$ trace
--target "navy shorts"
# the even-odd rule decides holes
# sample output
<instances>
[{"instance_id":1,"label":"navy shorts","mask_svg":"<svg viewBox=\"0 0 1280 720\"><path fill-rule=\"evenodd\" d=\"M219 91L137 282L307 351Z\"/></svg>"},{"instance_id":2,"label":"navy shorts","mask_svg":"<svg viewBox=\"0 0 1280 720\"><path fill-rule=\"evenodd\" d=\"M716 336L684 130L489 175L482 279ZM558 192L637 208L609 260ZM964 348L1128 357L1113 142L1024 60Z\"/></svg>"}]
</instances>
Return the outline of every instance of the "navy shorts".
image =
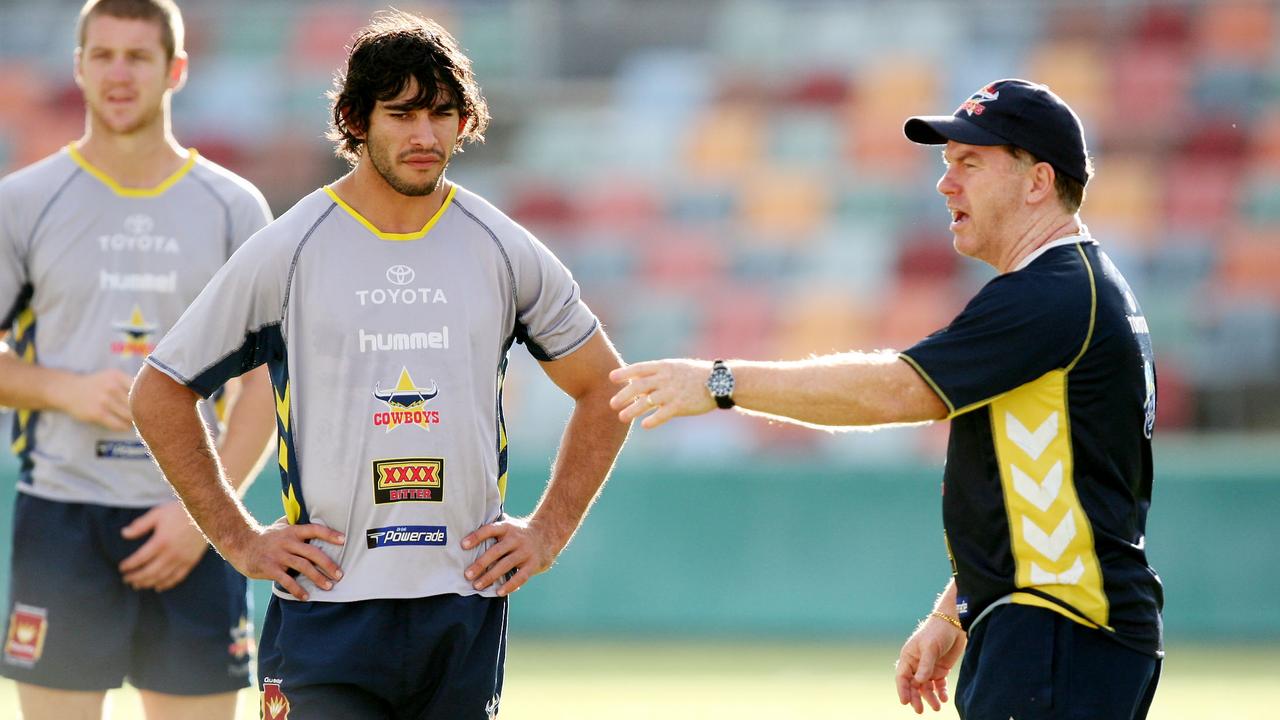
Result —
<instances>
[{"instance_id":1,"label":"navy shorts","mask_svg":"<svg viewBox=\"0 0 1280 720\"><path fill-rule=\"evenodd\" d=\"M503 681L507 627L507 598L447 595L408 599L378 599L343 603L271 599L264 623L259 665L262 718L266 720L315 720L335 718L346 720L490 720L498 710Z\"/></svg>"},{"instance_id":2,"label":"navy shorts","mask_svg":"<svg viewBox=\"0 0 1280 720\"><path fill-rule=\"evenodd\" d=\"M229 692L248 686L253 634L244 578L210 549L183 582L166 592L136 591L124 583L117 566L147 539L127 540L119 535L122 528L147 511L143 508L123 508L56 502L18 492L15 504L9 612L0 674L19 682L56 689L95 691L119 687L124 679L140 689L175 695L202 695Z\"/></svg>"},{"instance_id":3,"label":"navy shorts","mask_svg":"<svg viewBox=\"0 0 1280 720\"><path fill-rule=\"evenodd\" d=\"M962 720L1143 720L1147 714L1160 676L1161 660L1125 646L1106 636L1104 632L1078 624L1058 613L1039 607L1010 604L997 607L971 631L957 682L955 704Z\"/></svg>"}]
</instances>

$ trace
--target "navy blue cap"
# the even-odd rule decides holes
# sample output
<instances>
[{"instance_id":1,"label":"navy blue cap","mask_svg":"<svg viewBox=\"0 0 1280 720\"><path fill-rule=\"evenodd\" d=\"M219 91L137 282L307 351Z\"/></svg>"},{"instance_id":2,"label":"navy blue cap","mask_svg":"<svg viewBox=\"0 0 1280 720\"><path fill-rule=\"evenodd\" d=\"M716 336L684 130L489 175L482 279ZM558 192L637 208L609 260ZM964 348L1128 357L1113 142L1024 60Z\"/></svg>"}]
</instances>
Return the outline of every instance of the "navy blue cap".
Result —
<instances>
[{"instance_id":1,"label":"navy blue cap","mask_svg":"<svg viewBox=\"0 0 1280 720\"><path fill-rule=\"evenodd\" d=\"M919 116L908 118L903 133L913 142L931 145L945 144L949 140L972 145L1012 145L1023 149L1051 165L1059 172L1084 184L1088 181L1086 145L1080 120L1073 110L1046 86L1019 79L1003 79L991 83L974 93L950 116Z\"/></svg>"}]
</instances>

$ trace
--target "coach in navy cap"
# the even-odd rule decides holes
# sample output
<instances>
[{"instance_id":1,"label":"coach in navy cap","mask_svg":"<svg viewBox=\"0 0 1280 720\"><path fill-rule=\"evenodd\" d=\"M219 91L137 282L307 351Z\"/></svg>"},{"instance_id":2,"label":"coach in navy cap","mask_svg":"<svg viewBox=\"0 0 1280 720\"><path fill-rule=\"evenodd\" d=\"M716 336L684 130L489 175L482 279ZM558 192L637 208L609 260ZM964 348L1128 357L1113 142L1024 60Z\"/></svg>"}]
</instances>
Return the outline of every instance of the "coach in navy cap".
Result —
<instances>
[{"instance_id":1,"label":"coach in navy cap","mask_svg":"<svg viewBox=\"0 0 1280 720\"><path fill-rule=\"evenodd\" d=\"M910 117L904 131L916 143L944 146L945 170L936 185L945 202L956 251L991 265L997 273L949 324L902 351L846 352L794 361L672 359L638 362L609 374L622 388L611 401L621 420L652 428L677 418L735 408L810 425L869 426L948 420L951 429L943 480L942 513L952 578L901 650L895 678L900 703L937 710L948 699L947 676L959 664L955 705L965 720L1142 720L1150 707L1162 666L1162 585L1145 557L1145 527L1153 480L1152 435L1156 403L1156 375L1147 323L1128 284L1082 222L1079 211L1092 172L1079 117L1046 86L1009 78L988 84L966 99L953 115Z\"/></svg>"}]
</instances>

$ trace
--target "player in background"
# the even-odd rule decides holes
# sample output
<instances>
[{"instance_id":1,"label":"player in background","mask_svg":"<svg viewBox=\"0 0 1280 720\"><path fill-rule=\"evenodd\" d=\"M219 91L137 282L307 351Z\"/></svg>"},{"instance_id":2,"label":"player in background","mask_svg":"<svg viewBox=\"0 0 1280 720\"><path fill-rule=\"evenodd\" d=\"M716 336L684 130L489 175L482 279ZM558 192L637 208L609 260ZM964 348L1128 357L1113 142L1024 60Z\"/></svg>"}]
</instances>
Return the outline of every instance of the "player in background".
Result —
<instances>
[{"instance_id":1,"label":"player in background","mask_svg":"<svg viewBox=\"0 0 1280 720\"><path fill-rule=\"evenodd\" d=\"M910 118L904 128L909 140L944 146L945 171L936 188L946 199L956 251L989 264L999 272L949 325L902 352L848 353L791 362L665 360L636 364L612 374L624 387L611 401L625 423L644 415L643 427L655 427L673 418L735 406L768 416L822 426L867 426L951 419L942 513L954 577L901 651L896 677L899 699L919 712L947 700L946 676L963 655L955 704L962 718L989 720L1016 718L1138 719L1145 717L1157 684L1162 660L1161 583L1145 558L1145 524L1153 477L1151 446L1156 394L1153 358L1146 321L1127 283L1090 234L1078 213L1092 169L1078 116L1044 85L1014 79L992 82L967 99L953 115Z\"/></svg>"},{"instance_id":2,"label":"player in background","mask_svg":"<svg viewBox=\"0 0 1280 720\"><path fill-rule=\"evenodd\" d=\"M628 429L612 420L610 372L621 362L566 269L546 247L488 202L446 178L446 167L463 142L481 140L490 116L467 59L450 33L433 21L395 11L381 14L357 34L333 94L333 139L353 170L309 195L256 236L226 265L151 355L134 388L132 404L140 432L194 518L222 555L247 576L275 581L259 658L263 717L424 718L455 720L493 718L501 703L508 595L551 565L575 532L612 466ZM269 368L277 399L284 520L264 528L250 517L204 446L195 402L231 377L263 363ZM550 378L576 401L542 498L529 517L511 517L503 510L507 478L507 432L501 408L509 349L523 342Z\"/></svg>"},{"instance_id":3,"label":"player in background","mask_svg":"<svg viewBox=\"0 0 1280 720\"><path fill-rule=\"evenodd\" d=\"M0 181L0 323L13 350L0 355L0 405L16 408L13 447L20 459L12 548L12 579L0 673L15 680L26 720L101 718L105 692L127 680L139 689L148 718L232 718L238 689L246 686L253 638L244 579L209 548L135 435L127 399L129 387L145 356L239 245L271 219L263 196L248 182L178 144L170 129L170 99L187 77L182 18L172 0L90 0L80 11L73 69L86 105L85 135L55 154ZM217 446L233 484L241 489L252 478L272 434L272 402L268 377L258 371L217 398L227 420ZM201 429L216 429L215 407L203 404Z\"/></svg>"}]
</instances>

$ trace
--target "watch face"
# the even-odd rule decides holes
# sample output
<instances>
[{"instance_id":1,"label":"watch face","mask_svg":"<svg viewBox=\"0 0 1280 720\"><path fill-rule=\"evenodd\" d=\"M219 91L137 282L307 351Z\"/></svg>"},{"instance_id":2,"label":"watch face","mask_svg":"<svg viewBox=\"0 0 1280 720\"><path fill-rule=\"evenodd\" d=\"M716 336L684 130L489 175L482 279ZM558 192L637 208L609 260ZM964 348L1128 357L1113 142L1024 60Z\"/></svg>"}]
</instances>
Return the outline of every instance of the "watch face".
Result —
<instances>
[{"instance_id":1,"label":"watch face","mask_svg":"<svg viewBox=\"0 0 1280 720\"><path fill-rule=\"evenodd\" d=\"M727 397L733 392L734 386L734 378L726 368L721 367L714 369L707 383L707 386L712 395L716 397Z\"/></svg>"}]
</instances>

